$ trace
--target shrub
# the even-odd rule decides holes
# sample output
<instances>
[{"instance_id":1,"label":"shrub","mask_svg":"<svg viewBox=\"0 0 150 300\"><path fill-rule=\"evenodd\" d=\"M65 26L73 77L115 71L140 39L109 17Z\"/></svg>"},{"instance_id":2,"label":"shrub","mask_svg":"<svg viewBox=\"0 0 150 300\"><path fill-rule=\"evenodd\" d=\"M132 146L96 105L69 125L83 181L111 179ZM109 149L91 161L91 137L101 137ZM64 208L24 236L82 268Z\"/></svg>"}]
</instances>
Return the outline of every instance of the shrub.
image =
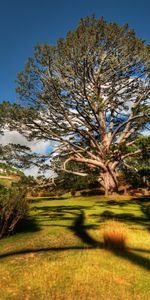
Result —
<instances>
[{"instance_id":1,"label":"shrub","mask_svg":"<svg viewBox=\"0 0 150 300\"><path fill-rule=\"evenodd\" d=\"M19 221L24 218L27 213L28 209L28 207L25 190L15 187L11 187L13 188L1 188L0 191L0 238L7 236L13 233L16 226Z\"/></svg>"},{"instance_id":2,"label":"shrub","mask_svg":"<svg viewBox=\"0 0 150 300\"><path fill-rule=\"evenodd\" d=\"M110 220L105 223L104 228L103 235L104 243L106 247L107 248L111 249L115 251L119 251L126 250L127 246L127 231L124 225L121 223L117 221L111 220L110 222Z\"/></svg>"}]
</instances>

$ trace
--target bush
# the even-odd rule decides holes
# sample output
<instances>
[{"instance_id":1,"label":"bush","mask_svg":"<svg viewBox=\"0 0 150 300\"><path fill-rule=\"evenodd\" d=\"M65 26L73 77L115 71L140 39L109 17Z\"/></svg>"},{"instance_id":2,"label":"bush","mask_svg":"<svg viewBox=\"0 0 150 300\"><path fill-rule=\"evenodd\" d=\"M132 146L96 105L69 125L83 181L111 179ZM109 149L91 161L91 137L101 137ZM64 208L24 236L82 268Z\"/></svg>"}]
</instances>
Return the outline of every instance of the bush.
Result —
<instances>
[{"instance_id":1,"label":"bush","mask_svg":"<svg viewBox=\"0 0 150 300\"><path fill-rule=\"evenodd\" d=\"M127 246L126 241L127 243L127 231L124 225L121 223L117 221L107 221L104 226L103 236L105 247L111 249L115 251L122 251L126 250Z\"/></svg>"},{"instance_id":2,"label":"bush","mask_svg":"<svg viewBox=\"0 0 150 300\"><path fill-rule=\"evenodd\" d=\"M27 213L28 209L28 207L25 190L15 187L11 187L13 188L1 188L0 191L0 238L7 236L13 233L15 228L19 221L25 217Z\"/></svg>"}]
</instances>

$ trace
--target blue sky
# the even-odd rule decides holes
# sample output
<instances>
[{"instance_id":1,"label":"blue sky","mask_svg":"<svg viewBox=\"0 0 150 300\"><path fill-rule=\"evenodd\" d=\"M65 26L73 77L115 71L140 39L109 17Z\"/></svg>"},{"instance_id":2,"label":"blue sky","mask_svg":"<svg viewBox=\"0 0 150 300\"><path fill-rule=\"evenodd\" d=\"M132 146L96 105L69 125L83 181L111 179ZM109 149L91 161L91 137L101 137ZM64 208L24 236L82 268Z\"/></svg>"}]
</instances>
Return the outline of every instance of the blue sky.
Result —
<instances>
[{"instance_id":1,"label":"blue sky","mask_svg":"<svg viewBox=\"0 0 150 300\"><path fill-rule=\"evenodd\" d=\"M107 21L115 21L121 25L128 21L130 27L135 29L139 37L146 39L150 44L150 18L149 14L150 10L150 0L145 0L141 1L135 0L128 0L124 1L118 0L107 0L103 1L99 0L52 0L0 0L0 101L7 100L12 101L16 99L15 88L15 81L17 72L21 71L28 57L32 55L33 47L36 43L45 42L52 44L54 44L59 37L64 37L69 30L73 30L76 26L81 17L94 14L98 17L104 16Z\"/></svg>"}]
</instances>

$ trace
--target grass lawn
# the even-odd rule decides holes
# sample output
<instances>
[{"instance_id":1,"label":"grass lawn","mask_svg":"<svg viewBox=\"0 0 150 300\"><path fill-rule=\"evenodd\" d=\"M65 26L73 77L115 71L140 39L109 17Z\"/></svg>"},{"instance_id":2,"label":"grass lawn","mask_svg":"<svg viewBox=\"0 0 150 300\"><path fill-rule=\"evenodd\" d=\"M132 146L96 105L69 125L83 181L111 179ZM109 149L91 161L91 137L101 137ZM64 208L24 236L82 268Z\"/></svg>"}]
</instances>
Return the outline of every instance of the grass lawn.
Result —
<instances>
[{"instance_id":1,"label":"grass lawn","mask_svg":"<svg viewBox=\"0 0 150 300\"><path fill-rule=\"evenodd\" d=\"M59 198L30 199L31 210L29 218L18 230L18 233L11 237L0 240L0 300L4 299L27 300L31 299L48 300L77 300L88 299L111 300L115 299L122 300L150 300L150 294L150 205L150 197L135 198L122 196L105 197L101 196L84 197L65 195ZM105 223L109 219L117 220L125 224L125 233L128 237L127 242L127 252L106 249L103 240L103 232Z\"/></svg>"}]
</instances>

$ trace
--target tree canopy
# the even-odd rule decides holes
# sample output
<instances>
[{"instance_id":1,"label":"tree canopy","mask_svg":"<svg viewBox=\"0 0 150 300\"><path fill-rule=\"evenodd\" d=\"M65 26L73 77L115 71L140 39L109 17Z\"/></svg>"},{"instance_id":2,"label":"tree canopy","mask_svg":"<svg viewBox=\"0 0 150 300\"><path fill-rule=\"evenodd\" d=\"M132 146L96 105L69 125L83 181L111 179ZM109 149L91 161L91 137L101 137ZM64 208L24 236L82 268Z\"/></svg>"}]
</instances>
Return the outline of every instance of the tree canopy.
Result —
<instances>
[{"instance_id":1,"label":"tree canopy","mask_svg":"<svg viewBox=\"0 0 150 300\"><path fill-rule=\"evenodd\" d=\"M86 165L86 171L91 172L95 169L99 174L99 180L107 195L117 189L117 169L125 163L127 159L141 154L142 150L137 140L140 134L148 125L150 112L149 108L150 86L150 46L136 36L135 32L126 25L120 26L115 23L108 23L102 18L97 20L93 17L87 17L80 20L78 27L73 31L68 33L65 39L59 39L56 45L40 44L35 47L33 57L28 59L23 72L19 73L17 79L17 91L22 105L7 106L5 117L10 125L10 129L16 129L29 139L50 140L55 142L55 148L51 156L57 169L76 174L86 176L88 172L84 172L84 165ZM69 169L69 165L72 161L79 164L77 171Z\"/></svg>"}]
</instances>

